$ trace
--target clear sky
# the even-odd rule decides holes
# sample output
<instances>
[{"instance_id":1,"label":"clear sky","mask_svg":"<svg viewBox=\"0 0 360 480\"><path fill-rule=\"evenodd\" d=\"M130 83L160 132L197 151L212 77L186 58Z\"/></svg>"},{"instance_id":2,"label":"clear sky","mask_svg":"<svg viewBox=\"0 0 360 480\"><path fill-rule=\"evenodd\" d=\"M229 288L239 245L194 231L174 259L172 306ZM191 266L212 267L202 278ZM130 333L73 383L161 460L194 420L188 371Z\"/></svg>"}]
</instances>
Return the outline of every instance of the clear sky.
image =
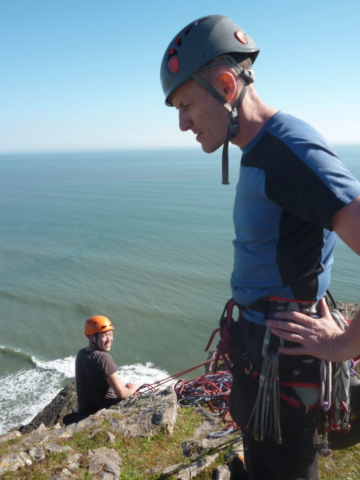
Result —
<instances>
[{"instance_id":1,"label":"clear sky","mask_svg":"<svg viewBox=\"0 0 360 480\"><path fill-rule=\"evenodd\" d=\"M136 147L179 146L196 145L193 134L179 132L176 111L165 106L159 79L160 64L166 47L175 34L193 19L210 14L223 14L229 16L254 38L261 51L255 65L257 91L267 104L308 121L333 143L360 143L360 0L264 0L242 1L186 0L176 1L152 0L0 0L0 153L15 152L102 150Z\"/></svg>"}]
</instances>

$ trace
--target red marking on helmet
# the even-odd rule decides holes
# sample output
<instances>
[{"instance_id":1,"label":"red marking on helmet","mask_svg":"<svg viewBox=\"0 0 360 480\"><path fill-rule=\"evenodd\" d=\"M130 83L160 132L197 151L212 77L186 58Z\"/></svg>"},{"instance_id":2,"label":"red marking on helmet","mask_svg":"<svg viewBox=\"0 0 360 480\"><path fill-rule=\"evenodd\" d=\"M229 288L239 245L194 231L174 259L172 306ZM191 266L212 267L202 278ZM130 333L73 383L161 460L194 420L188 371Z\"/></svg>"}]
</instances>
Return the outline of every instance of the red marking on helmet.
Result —
<instances>
[{"instance_id":1,"label":"red marking on helmet","mask_svg":"<svg viewBox=\"0 0 360 480\"><path fill-rule=\"evenodd\" d=\"M176 39L175 43L179 46L181 45L181 36L180 36Z\"/></svg>"},{"instance_id":2,"label":"red marking on helmet","mask_svg":"<svg viewBox=\"0 0 360 480\"><path fill-rule=\"evenodd\" d=\"M176 73L179 69L179 61L178 57L174 56L169 60L168 64L170 69L173 73Z\"/></svg>"},{"instance_id":3,"label":"red marking on helmet","mask_svg":"<svg viewBox=\"0 0 360 480\"><path fill-rule=\"evenodd\" d=\"M169 55L172 55L174 53L175 49L173 48L172 47L169 51Z\"/></svg>"},{"instance_id":4,"label":"red marking on helmet","mask_svg":"<svg viewBox=\"0 0 360 480\"><path fill-rule=\"evenodd\" d=\"M246 35L244 32L240 31L236 31L234 35L235 35L235 38L243 44L247 44L247 40Z\"/></svg>"}]
</instances>

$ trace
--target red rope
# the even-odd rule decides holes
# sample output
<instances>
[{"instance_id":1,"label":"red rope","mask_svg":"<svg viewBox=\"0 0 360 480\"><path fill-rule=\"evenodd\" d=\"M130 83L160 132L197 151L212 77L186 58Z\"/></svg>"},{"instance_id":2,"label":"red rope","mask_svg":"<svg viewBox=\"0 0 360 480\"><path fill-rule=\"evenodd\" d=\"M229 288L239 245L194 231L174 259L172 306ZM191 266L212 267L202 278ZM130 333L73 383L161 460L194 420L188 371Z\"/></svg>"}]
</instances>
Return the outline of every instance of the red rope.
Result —
<instances>
[{"instance_id":1,"label":"red rope","mask_svg":"<svg viewBox=\"0 0 360 480\"><path fill-rule=\"evenodd\" d=\"M232 374L228 371L221 371L219 372L210 372L187 381L181 379L175 384L174 389L178 397L178 402L180 406L185 407L197 406L205 413L212 416L222 416L223 420L226 425L224 430L234 427L238 429L237 425L229 418L229 398L232 382ZM206 365L212 363L213 359L210 360L158 381L151 384L144 384L138 388L135 394L140 395L153 391L157 388L170 381L178 378L196 369ZM208 405L208 410L204 409L203 404Z\"/></svg>"},{"instance_id":2,"label":"red rope","mask_svg":"<svg viewBox=\"0 0 360 480\"><path fill-rule=\"evenodd\" d=\"M168 382L186 374L196 369L206 365L212 362L213 361L212 359L193 367L188 369L155 382L152 384L144 384L137 389L136 394L143 394L154 390L160 386Z\"/></svg>"}]
</instances>

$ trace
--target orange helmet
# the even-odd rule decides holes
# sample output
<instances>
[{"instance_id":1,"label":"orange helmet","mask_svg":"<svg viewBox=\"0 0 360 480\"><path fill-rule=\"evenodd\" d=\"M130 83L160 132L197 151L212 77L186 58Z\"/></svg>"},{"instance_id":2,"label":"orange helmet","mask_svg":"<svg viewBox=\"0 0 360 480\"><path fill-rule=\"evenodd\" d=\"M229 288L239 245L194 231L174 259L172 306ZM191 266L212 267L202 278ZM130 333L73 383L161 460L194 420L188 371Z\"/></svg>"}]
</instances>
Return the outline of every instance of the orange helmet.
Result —
<instances>
[{"instance_id":1,"label":"orange helmet","mask_svg":"<svg viewBox=\"0 0 360 480\"><path fill-rule=\"evenodd\" d=\"M86 337L89 337L89 335L93 335L97 333L100 333L109 331L114 330L114 328L111 322L107 317L100 315L96 315L86 320L85 325L85 333Z\"/></svg>"}]
</instances>

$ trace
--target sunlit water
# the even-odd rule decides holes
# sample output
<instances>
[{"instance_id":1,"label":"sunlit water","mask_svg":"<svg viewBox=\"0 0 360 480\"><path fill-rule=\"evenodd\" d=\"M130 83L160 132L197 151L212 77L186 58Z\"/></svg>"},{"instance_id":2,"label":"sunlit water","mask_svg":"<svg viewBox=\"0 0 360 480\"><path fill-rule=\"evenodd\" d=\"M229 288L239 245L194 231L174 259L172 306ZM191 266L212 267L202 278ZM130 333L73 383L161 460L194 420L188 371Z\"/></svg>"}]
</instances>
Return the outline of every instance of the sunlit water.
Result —
<instances>
[{"instance_id":1,"label":"sunlit water","mask_svg":"<svg viewBox=\"0 0 360 480\"><path fill-rule=\"evenodd\" d=\"M235 150L231 152L230 187L220 186L220 152L208 156L197 150L179 150L158 150L109 153L0 156L0 259L1 263L0 280L1 311L0 316L0 433L21 422L26 423L51 400L60 388L74 377L74 359L78 350L87 344L82 328L86 318L99 313L109 316L116 326L112 355L120 367L121 378L139 385L157 380L206 360L204 349L211 332L217 325L224 303L231 295L229 283L233 256L233 240L232 210L241 154ZM336 252L331 288L334 296L345 301L359 301L360 259L340 242ZM360 180L359 146L336 146L336 150L356 176Z\"/></svg>"}]
</instances>

